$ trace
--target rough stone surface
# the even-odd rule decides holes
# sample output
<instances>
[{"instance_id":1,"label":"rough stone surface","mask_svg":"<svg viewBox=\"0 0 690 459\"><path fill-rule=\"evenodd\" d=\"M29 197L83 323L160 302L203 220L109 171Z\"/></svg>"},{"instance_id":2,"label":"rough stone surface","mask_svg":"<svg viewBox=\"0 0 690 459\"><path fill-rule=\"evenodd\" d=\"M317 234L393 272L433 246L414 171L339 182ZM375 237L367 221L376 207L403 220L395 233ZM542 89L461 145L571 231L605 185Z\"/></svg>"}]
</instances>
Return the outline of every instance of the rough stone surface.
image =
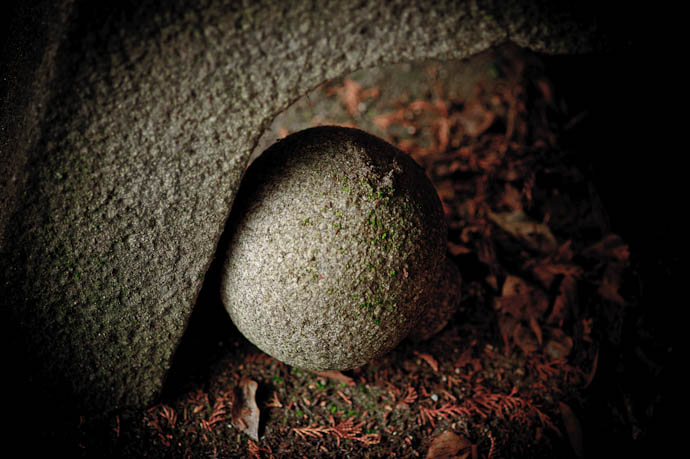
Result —
<instances>
[{"instance_id":1,"label":"rough stone surface","mask_svg":"<svg viewBox=\"0 0 690 459\"><path fill-rule=\"evenodd\" d=\"M101 2L63 0L57 1L16 2L2 46L0 213L1 300L12 362L20 362L7 373L45 387L66 405L81 411L101 411L149 404L160 390L175 349L183 333L251 151L266 124L296 98L326 80L356 69L383 63L432 58L462 58L509 39L548 52L588 52L602 37L585 14L569 15L545 2L537 7L522 2L342 1L311 2L194 0Z\"/></svg>"},{"instance_id":2,"label":"rough stone surface","mask_svg":"<svg viewBox=\"0 0 690 459\"><path fill-rule=\"evenodd\" d=\"M457 310L461 300L461 276L457 266L454 262L447 258L442 271L441 277L437 283L430 303L425 309L417 323L408 336L412 340L418 342L428 340L441 331L448 323Z\"/></svg>"},{"instance_id":3,"label":"rough stone surface","mask_svg":"<svg viewBox=\"0 0 690 459\"><path fill-rule=\"evenodd\" d=\"M223 278L222 297L233 322L246 337L265 352L289 364L312 370L340 370L358 367L390 350L406 336L433 299L445 264L446 228L442 207L433 185L414 161L391 145L360 130L336 127L321 127L301 131L273 144L248 170L231 215L234 225Z\"/></svg>"}]
</instances>

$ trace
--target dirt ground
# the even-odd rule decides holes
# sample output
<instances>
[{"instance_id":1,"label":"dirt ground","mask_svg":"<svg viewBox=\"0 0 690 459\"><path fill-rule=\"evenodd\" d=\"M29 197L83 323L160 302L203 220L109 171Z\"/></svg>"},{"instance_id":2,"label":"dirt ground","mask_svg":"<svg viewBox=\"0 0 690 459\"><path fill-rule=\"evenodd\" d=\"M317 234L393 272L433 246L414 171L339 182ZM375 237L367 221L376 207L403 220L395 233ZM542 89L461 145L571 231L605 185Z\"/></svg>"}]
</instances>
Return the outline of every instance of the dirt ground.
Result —
<instances>
[{"instance_id":1,"label":"dirt ground","mask_svg":"<svg viewBox=\"0 0 690 459\"><path fill-rule=\"evenodd\" d=\"M275 140L291 132L318 124L337 124L358 127L391 141L422 165L440 194L449 224L448 252L462 273L462 305L438 336L419 344L407 340L389 354L356 370L318 374L289 367L256 349L235 330L218 299L218 260L211 268L160 402L144 411L126 411L93 418L75 418L68 440L81 457L422 457L509 458L629 456L651 441L650 427L661 400L659 387L668 343L656 337L644 319L635 249L611 230L608 213L579 156L568 148L568 138L590 115L565 98L543 57L503 46L462 62L430 62L364 70L316 89L276 119L256 149L259 153Z\"/></svg>"}]
</instances>

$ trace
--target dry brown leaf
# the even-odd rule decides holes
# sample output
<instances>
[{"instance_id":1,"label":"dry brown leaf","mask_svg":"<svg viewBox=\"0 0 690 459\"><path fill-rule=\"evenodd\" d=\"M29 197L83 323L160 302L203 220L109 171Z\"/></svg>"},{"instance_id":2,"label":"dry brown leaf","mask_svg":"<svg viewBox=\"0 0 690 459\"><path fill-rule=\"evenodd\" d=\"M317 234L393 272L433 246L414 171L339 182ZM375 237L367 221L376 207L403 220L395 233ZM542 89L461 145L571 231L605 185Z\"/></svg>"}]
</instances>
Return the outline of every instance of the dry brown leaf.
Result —
<instances>
[{"instance_id":1,"label":"dry brown leaf","mask_svg":"<svg viewBox=\"0 0 690 459\"><path fill-rule=\"evenodd\" d=\"M548 308L548 297L544 291L539 288L530 285L522 279L513 275L507 275L501 290L502 296L494 299L494 306L500 313L498 319L499 330L507 348L510 348L510 339L527 354L536 351L543 342L543 333L539 320Z\"/></svg>"},{"instance_id":2,"label":"dry brown leaf","mask_svg":"<svg viewBox=\"0 0 690 459\"><path fill-rule=\"evenodd\" d=\"M346 375L339 371L330 370L328 371L320 371L314 372L323 377L336 381L344 383L349 386L354 386L355 382L352 378Z\"/></svg>"},{"instance_id":3,"label":"dry brown leaf","mask_svg":"<svg viewBox=\"0 0 690 459\"><path fill-rule=\"evenodd\" d=\"M487 285L491 287L494 291L498 290L498 281L495 274L491 273L486 276L485 281Z\"/></svg>"},{"instance_id":4,"label":"dry brown leaf","mask_svg":"<svg viewBox=\"0 0 690 459\"><path fill-rule=\"evenodd\" d=\"M408 110L415 111L435 111L436 107L428 101L422 100L414 100L408 104Z\"/></svg>"},{"instance_id":5,"label":"dry brown leaf","mask_svg":"<svg viewBox=\"0 0 690 459\"><path fill-rule=\"evenodd\" d=\"M566 276L563 279L559 287L559 291L558 295L554 301L552 311L547 320L548 325L549 324L561 326L568 316L575 313L574 309L577 304L577 282L575 278L571 276Z\"/></svg>"},{"instance_id":6,"label":"dry brown leaf","mask_svg":"<svg viewBox=\"0 0 690 459\"><path fill-rule=\"evenodd\" d=\"M557 260L562 261L566 261L568 262L572 260L574 253L572 247L572 240L568 240L559 247L557 253Z\"/></svg>"},{"instance_id":7,"label":"dry brown leaf","mask_svg":"<svg viewBox=\"0 0 690 459\"><path fill-rule=\"evenodd\" d=\"M547 225L530 220L520 209L512 212L497 213L489 212L488 216L490 220L531 249L544 253L552 253L558 249L558 243Z\"/></svg>"},{"instance_id":8,"label":"dry brown leaf","mask_svg":"<svg viewBox=\"0 0 690 459\"><path fill-rule=\"evenodd\" d=\"M397 144L398 148L411 156L415 156L419 149L419 148L415 139L401 139Z\"/></svg>"},{"instance_id":9,"label":"dry brown leaf","mask_svg":"<svg viewBox=\"0 0 690 459\"><path fill-rule=\"evenodd\" d=\"M528 319L541 319L548 309L549 305L549 299L547 294L541 289L537 287L532 287L529 293L529 302L527 308L527 313Z\"/></svg>"},{"instance_id":10,"label":"dry brown leaf","mask_svg":"<svg viewBox=\"0 0 690 459\"><path fill-rule=\"evenodd\" d=\"M535 317L531 316L529 318L529 325L537 340L537 342L541 347L541 345L543 341L543 334L540 326L538 322Z\"/></svg>"},{"instance_id":11,"label":"dry brown leaf","mask_svg":"<svg viewBox=\"0 0 690 459\"><path fill-rule=\"evenodd\" d=\"M235 388L235 402L233 403L231 415L233 425L254 440L258 442L259 418L260 412L255 400L256 392L258 386L257 382L247 378L243 378L240 382L239 386Z\"/></svg>"},{"instance_id":12,"label":"dry brown leaf","mask_svg":"<svg viewBox=\"0 0 690 459\"><path fill-rule=\"evenodd\" d=\"M434 107L438 113L440 117L445 118L447 118L448 114L448 107L451 102L444 100L440 99L436 99L434 103Z\"/></svg>"},{"instance_id":13,"label":"dry brown leaf","mask_svg":"<svg viewBox=\"0 0 690 459\"><path fill-rule=\"evenodd\" d=\"M547 342L544 348L544 353L554 360L557 360L568 356L572 350L574 344L573 339L560 329L558 328L552 328L549 330L550 338Z\"/></svg>"},{"instance_id":14,"label":"dry brown leaf","mask_svg":"<svg viewBox=\"0 0 690 459\"><path fill-rule=\"evenodd\" d=\"M512 338L515 343L525 354L529 354L535 352L538 348L538 344L536 339L534 335L530 331L530 330L524 327L519 323L514 327Z\"/></svg>"},{"instance_id":15,"label":"dry brown leaf","mask_svg":"<svg viewBox=\"0 0 690 459\"><path fill-rule=\"evenodd\" d=\"M588 248L584 252L585 255L596 256L599 258L612 258L621 261L628 261L630 254L629 249L621 237L615 234L609 234Z\"/></svg>"},{"instance_id":16,"label":"dry brown leaf","mask_svg":"<svg viewBox=\"0 0 690 459\"><path fill-rule=\"evenodd\" d=\"M461 234L461 238L462 242L467 243L471 242L473 238L475 233L481 233L482 229L480 226L474 225L468 225L462 229Z\"/></svg>"},{"instance_id":17,"label":"dry brown leaf","mask_svg":"<svg viewBox=\"0 0 690 459\"><path fill-rule=\"evenodd\" d=\"M562 420L564 425L572 448L576 457L580 458L584 457L583 435L580 423L576 415L568 405L560 401L559 404Z\"/></svg>"},{"instance_id":18,"label":"dry brown leaf","mask_svg":"<svg viewBox=\"0 0 690 459\"><path fill-rule=\"evenodd\" d=\"M507 182L504 186L504 191L501 196L499 200L499 205L505 206L512 210L520 210L523 208L522 201L522 193L516 188Z\"/></svg>"},{"instance_id":19,"label":"dry brown leaf","mask_svg":"<svg viewBox=\"0 0 690 459\"><path fill-rule=\"evenodd\" d=\"M378 99L378 98L380 94L380 89L377 87L372 87L374 88L369 88L361 91L360 94L360 99L364 100L372 98L373 99Z\"/></svg>"},{"instance_id":20,"label":"dry brown leaf","mask_svg":"<svg viewBox=\"0 0 690 459\"><path fill-rule=\"evenodd\" d=\"M495 308L506 314L510 315L517 319L524 319L525 313L529 300L529 287L525 281L518 277L513 275L508 275L503 284L501 292L501 297L495 299Z\"/></svg>"},{"instance_id":21,"label":"dry brown leaf","mask_svg":"<svg viewBox=\"0 0 690 459\"><path fill-rule=\"evenodd\" d=\"M582 268L576 265L567 263L556 263L552 261L551 262L550 257L534 264L531 268L533 274L544 288L549 289L556 277L561 275L579 278L582 274Z\"/></svg>"},{"instance_id":22,"label":"dry brown leaf","mask_svg":"<svg viewBox=\"0 0 690 459\"><path fill-rule=\"evenodd\" d=\"M622 305L626 305L626 300L619 294L619 290L622 280L622 272L623 268L620 263L610 263L605 270L598 292L602 297L606 299Z\"/></svg>"},{"instance_id":23,"label":"dry brown leaf","mask_svg":"<svg viewBox=\"0 0 690 459\"><path fill-rule=\"evenodd\" d=\"M502 296L495 299L495 307L503 312L511 315L520 320L530 320L530 318L538 319L543 315L548 308L548 297L544 291L530 285L525 281L519 277L512 275L508 275L505 280L502 289Z\"/></svg>"},{"instance_id":24,"label":"dry brown leaf","mask_svg":"<svg viewBox=\"0 0 690 459\"><path fill-rule=\"evenodd\" d=\"M335 94L341 101L351 116L356 116L360 111L360 102L365 99L374 98L378 98L379 94L379 88L372 88L364 89L355 81L349 78L345 78L343 82L343 86L337 87L331 87L326 90L326 94L329 95Z\"/></svg>"},{"instance_id":25,"label":"dry brown leaf","mask_svg":"<svg viewBox=\"0 0 690 459\"><path fill-rule=\"evenodd\" d=\"M502 313L502 314L511 316L517 319L521 320L526 317L526 313L529 297L526 293L521 295L516 295L494 298L494 308Z\"/></svg>"},{"instance_id":26,"label":"dry brown leaf","mask_svg":"<svg viewBox=\"0 0 690 459\"><path fill-rule=\"evenodd\" d=\"M436 190L439 197L442 200L452 201L455 196L454 184L452 180L445 180L435 184Z\"/></svg>"},{"instance_id":27,"label":"dry brown leaf","mask_svg":"<svg viewBox=\"0 0 690 459\"><path fill-rule=\"evenodd\" d=\"M361 86L356 82L346 77L342 87L336 89L336 93L343 103L351 116L355 116L358 112L358 108L360 100L359 98L359 94L361 90Z\"/></svg>"},{"instance_id":28,"label":"dry brown leaf","mask_svg":"<svg viewBox=\"0 0 690 459\"><path fill-rule=\"evenodd\" d=\"M423 360L428 364L430 365L432 369L436 372L438 371L438 362L429 354L424 353L420 353L414 350L414 354L421 358Z\"/></svg>"},{"instance_id":29,"label":"dry brown leaf","mask_svg":"<svg viewBox=\"0 0 690 459\"><path fill-rule=\"evenodd\" d=\"M590 385L592 382L597 370L598 365L599 349L597 349L592 363L592 367L590 371L585 375L585 381L583 387L583 389L587 389Z\"/></svg>"},{"instance_id":30,"label":"dry brown leaf","mask_svg":"<svg viewBox=\"0 0 690 459\"><path fill-rule=\"evenodd\" d=\"M451 126L450 121L446 118L441 118L438 123L438 131L437 135L438 139L438 151L442 152L446 151L450 142L450 134Z\"/></svg>"},{"instance_id":31,"label":"dry brown leaf","mask_svg":"<svg viewBox=\"0 0 690 459\"><path fill-rule=\"evenodd\" d=\"M450 252L453 256L463 255L466 254L471 253L471 249L463 245L457 244L454 243L449 241L448 244L448 248Z\"/></svg>"},{"instance_id":32,"label":"dry brown leaf","mask_svg":"<svg viewBox=\"0 0 690 459\"><path fill-rule=\"evenodd\" d=\"M503 284L502 291L502 296L507 296L522 295L527 293L528 287L525 281L520 278L520 277L512 275L508 275L505 280Z\"/></svg>"},{"instance_id":33,"label":"dry brown leaf","mask_svg":"<svg viewBox=\"0 0 690 459\"><path fill-rule=\"evenodd\" d=\"M550 83L544 79L541 78L536 80L536 85L539 89L542 94L544 101L547 105L553 105L554 103L553 92Z\"/></svg>"},{"instance_id":34,"label":"dry brown leaf","mask_svg":"<svg viewBox=\"0 0 690 459\"><path fill-rule=\"evenodd\" d=\"M441 434L433 439L426 456L426 459L448 459L456 457L465 458L469 456L469 451L460 456L455 456L461 451L470 449L472 445L468 439L453 432L448 431Z\"/></svg>"},{"instance_id":35,"label":"dry brown leaf","mask_svg":"<svg viewBox=\"0 0 690 459\"><path fill-rule=\"evenodd\" d=\"M462 112L457 115L457 120L463 131L467 135L473 137L477 137L488 129L493 123L495 119L495 113L490 110L486 110L480 102L475 100L469 103Z\"/></svg>"},{"instance_id":36,"label":"dry brown leaf","mask_svg":"<svg viewBox=\"0 0 690 459\"><path fill-rule=\"evenodd\" d=\"M377 116L372 120L374 125L378 127L383 131L387 130L390 125L395 124L401 124L404 120L404 109L399 109L398 111L389 113L385 113Z\"/></svg>"},{"instance_id":37,"label":"dry brown leaf","mask_svg":"<svg viewBox=\"0 0 690 459\"><path fill-rule=\"evenodd\" d=\"M512 346L510 338L512 337L515 329L520 323L514 318L508 315L499 315L498 320L498 325L500 333L503 339L506 350L510 350Z\"/></svg>"}]
</instances>

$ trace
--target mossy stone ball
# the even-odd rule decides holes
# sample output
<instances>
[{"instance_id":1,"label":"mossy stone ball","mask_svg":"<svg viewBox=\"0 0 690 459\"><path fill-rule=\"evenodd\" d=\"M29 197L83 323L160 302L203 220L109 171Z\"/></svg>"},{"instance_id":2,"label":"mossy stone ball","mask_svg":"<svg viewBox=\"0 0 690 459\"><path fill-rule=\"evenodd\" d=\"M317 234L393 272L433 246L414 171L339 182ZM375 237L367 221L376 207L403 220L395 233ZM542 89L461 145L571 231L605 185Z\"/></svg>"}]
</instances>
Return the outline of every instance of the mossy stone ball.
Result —
<instances>
[{"instance_id":1,"label":"mossy stone ball","mask_svg":"<svg viewBox=\"0 0 690 459\"><path fill-rule=\"evenodd\" d=\"M246 172L232 210L229 246L222 276L222 299L231 319L242 334L257 347L282 362L309 370L344 370L358 367L394 348L412 329L433 298L445 264L446 228L442 207L436 191L421 168L407 155L383 140L360 130L333 126L325 126L300 131L277 142L263 153Z\"/></svg>"}]
</instances>

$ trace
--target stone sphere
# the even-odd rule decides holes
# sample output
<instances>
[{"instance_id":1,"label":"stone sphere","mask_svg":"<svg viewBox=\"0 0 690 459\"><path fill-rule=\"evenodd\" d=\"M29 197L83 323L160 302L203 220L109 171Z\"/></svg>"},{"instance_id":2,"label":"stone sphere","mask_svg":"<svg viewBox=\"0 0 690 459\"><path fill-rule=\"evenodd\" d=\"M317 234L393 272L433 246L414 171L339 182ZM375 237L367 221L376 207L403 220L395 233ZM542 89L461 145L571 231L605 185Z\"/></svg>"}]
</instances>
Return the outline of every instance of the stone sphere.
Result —
<instances>
[{"instance_id":1,"label":"stone sphere","mask_svg":"<svg viewBox=\"0 0 690 459\"><path fill-rule=\"evenodd\" d=\"M222 300L234 323L243 335L264 352L290 365L311 370L342 370L358 367L394 348L412 329L435 295L445 264L446 228L442 207L434 188L421 168L410 158L387 142L360 130L333 126L325 126L300 131L277 142L263 153L247 170L232 211L230 243L222 277Z\"/></svg>"}]
</instances>

